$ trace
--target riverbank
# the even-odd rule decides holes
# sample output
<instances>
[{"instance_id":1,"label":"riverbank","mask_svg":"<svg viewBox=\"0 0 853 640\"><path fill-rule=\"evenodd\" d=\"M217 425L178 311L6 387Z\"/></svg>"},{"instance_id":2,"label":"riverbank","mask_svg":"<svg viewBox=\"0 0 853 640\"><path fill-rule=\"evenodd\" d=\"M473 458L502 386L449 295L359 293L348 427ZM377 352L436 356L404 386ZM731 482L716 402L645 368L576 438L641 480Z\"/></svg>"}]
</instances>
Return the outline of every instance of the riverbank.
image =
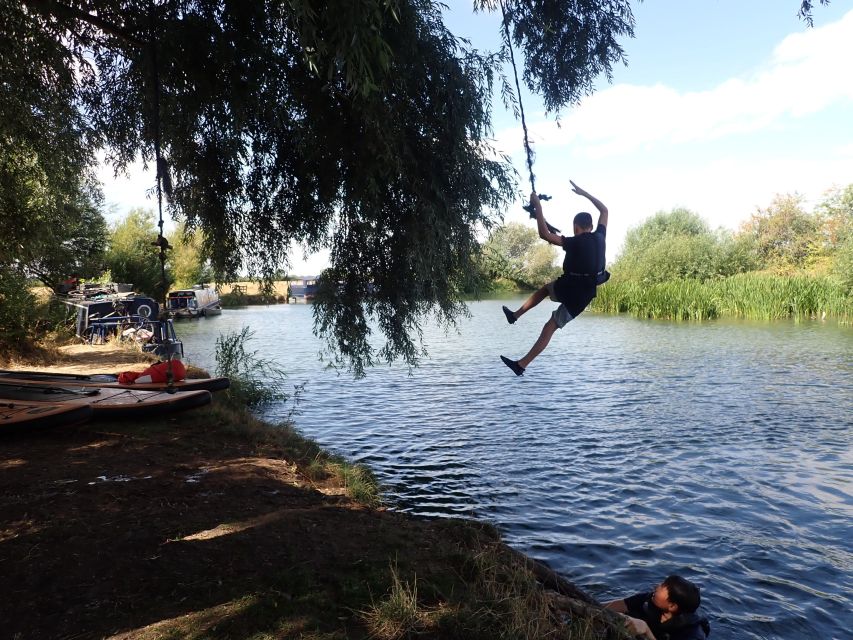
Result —
<instances>
[{"instance_id":1,"label":"riverbank","mask_svg":"<svg viewBox=\"0 0 853 640\"><path fill-rule=\"evenodd\" d=\"M608 616L585 604L592 598L505 547L493 527L472 521L420 519L355 501L348 494L349 475L337 471L344 468L287 425L264 424L218 396L211 407L179 415L131 423L105 422L3 439L0 557L4 577L0 611L6 635L15 638L275 638L395 638L413 634L427 638L555 637L583 639L607 625ZM64 361L62 369L87 372L135 368L146 363L108 360L126 355L105 351L99 364L88 347L89 360L76 366ZM568 616L557 612L554 598L540 581L573 597L558 604L575 612Z\"/></svg>"}]
</instances>

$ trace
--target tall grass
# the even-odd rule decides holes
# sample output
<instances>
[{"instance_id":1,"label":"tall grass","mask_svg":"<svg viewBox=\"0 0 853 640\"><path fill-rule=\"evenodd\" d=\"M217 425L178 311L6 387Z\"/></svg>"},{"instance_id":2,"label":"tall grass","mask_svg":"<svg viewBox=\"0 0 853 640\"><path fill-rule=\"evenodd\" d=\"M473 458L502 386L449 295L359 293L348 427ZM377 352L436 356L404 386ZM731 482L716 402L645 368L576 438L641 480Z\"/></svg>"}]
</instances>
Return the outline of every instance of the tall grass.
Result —
<instances>
[{"instance_id":1,"label":"tall grass","mask_svg":"<svg viewBox=\"0 0 853 640\"><path fill-rule=\"evenodd\" d=\"M638 317L681 320L702 320L726 316L767 320L790 318L798 319L831 317L846 321L853 319L853 297L847 295L841 283L829 277L807 276L785 276L761 273L742 273L730 277L704 281L685 279L647 285L639 282L614 278L599 290L591 309L613 313L629 313Z\"/></svg>"},{"instance_id":2,"label":"tall grass","mask_svg":"<svg viewBox=\"0 0 853 640\"><path fill-rule=\"evenodd\" d=\"M498 543L474 547L462 552L465 565L460 574L465 588L443 596L440 603L420 601L416 578L409 582L402 580L395 565L391 566L391 588L387 595L360 613L371 637L381 640L400 640L404 638L429 637L464 638L468 640L540 640L544 638L555 640L627 640L628 636L619 617L600 608L543 589L522 559ZM435 592L429 583L424 583L424 591Z\"/></svg>"},{"instance_id":3,"label":"tall grass","mask_svg":"<svg viewBox=\"0 0 853 640\"><path fill-rule=\"evenodd\" d=\"M776 276L768 274L747 273L733 276L714 283L724 314L750 318L767 319L818 317L830 316L842 319L853 318L853 298L847 296L841 283L827 277L803 276Z\"/></svg>"},{"instance_id":4,"label":"tall grass","mask_svg":"<svg viewBox=\"0 0 853 640\"><path fill-rule=\"evenodd\" d=\"M387 597L375 603L365 611L361 612L361 617L367 625L370 631L371 637L381 640L394 640L418 633L426 627L428 623L429 612L418 605L416 580L411 584L402 580L396 567L392 565L391 570L391 589Z\"/></svg>"},{"instance_id":5,"label":"tall grass","mask_svg":"<svg viewBox=\"0 0 853 640\"><path fill-rule=\"evenodd\" d=\"M256 408L273 402L286 400L288 396L283 391L286 373L271 360L261 357L257 351L249 351L246 346L255 333L245 326L240 332L231 332L219 336L215 343L216 375L229 378L231 382L227 395L229 402L235 405Z\"/></svg>"},{"instance_id":6,"label":"tall grass","mask_svg":"<svg viewBox=\"0 0 853 640\"><path fill-rule=\"evenodd\" d=\"M348 496L363 504L374 507L379 506L382 502L378 483L373 473L368 467L358 464L353 464L338 457L334 457L325 462L325 470L333 475L345 488Z\"/></svg>"}]
</instances>

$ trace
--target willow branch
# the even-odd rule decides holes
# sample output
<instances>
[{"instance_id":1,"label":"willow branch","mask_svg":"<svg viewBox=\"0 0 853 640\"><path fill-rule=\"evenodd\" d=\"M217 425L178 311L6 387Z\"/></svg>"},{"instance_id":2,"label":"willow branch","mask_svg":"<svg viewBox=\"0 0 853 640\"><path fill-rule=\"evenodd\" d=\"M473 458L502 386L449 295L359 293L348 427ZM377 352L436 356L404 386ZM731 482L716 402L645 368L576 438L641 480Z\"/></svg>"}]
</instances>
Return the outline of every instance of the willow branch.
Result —
<instances>
[{"instance_id":1,"label":"willow branch","mask_svg":"<svg viewBox=\"0 0 853 640\"><path fill-rule=\"evenodd\" d=\"M147 46L147 42L130 33L127 29L80 9L63 4L54 0L22 0L23 5L40 14L68 20L75 20L85 22L96 27L105 33L118 37L132 45L139 47Z\"/></svg>"}]
</instances>

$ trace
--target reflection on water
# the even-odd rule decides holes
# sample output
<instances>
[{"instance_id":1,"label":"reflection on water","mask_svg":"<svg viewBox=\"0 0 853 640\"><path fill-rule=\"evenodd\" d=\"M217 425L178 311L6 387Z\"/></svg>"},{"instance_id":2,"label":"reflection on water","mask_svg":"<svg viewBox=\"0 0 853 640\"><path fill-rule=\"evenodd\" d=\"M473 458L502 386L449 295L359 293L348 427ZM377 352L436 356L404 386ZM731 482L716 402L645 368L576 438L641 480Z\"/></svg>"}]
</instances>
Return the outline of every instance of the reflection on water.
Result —
<instances>
[{"instance_id":1,"label":"reflection on water","mask_svg":"<svg viewBox=\"0 0 853 640\"><path fill-rule=\"evenodd\" d=\"M212 368L212 340L220 332L250 326L257 332L253 346L288 369L292 384L307 383L296 425L327 448L373 467L394 507L417 514L473 516L496 522L512 545L546 561L604 600L633 592L677 571L700 583L716 638L846 638L853 606L853 329L830 324L725 322L680 324L584 314L557 334L546 352L517 380L499 361L498 354L520 357L534 341L549 312L544 304L510 327L505 321L498 300L471 304L472 317L461 323L457 334L427 329L428 360L410 374L404 366L378 367L360 382L324 369L317 357L321 344L312 336L311 306L254 307L178 327L191 362ZM272 420L287 415L289 405L268 410Z\"/></svg>"}]
</instances>

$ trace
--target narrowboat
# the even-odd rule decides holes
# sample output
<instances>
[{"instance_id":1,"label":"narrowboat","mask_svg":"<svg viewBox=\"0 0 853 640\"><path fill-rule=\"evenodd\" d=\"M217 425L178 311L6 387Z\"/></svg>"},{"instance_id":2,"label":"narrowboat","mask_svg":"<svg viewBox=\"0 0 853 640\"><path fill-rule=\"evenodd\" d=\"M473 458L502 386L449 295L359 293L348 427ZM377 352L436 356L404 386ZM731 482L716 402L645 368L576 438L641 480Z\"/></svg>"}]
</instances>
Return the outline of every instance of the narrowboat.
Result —
<instances>
[{"instance_id":1,"label":"narrowboat","mask_svg":"<svg viewBox=\"0 0 853 640\"><path fill-rule=\"evenodd\" d=\"M74 313L75 334L86 343L95 345L104 343L113 338L132 340L141 346L141 350L163 357L183 354L183 344L177 337L171 319L161 318L161 307L153 298L128 291L131 285L108 283L81 287L61 299Z\"/></svg>"},{"instance_id":2,"label":"narrowboat","mask_svg":"<svg viewBox=\"0 0 853 640\"><path fill-rule=\"evenodd\" d=\"M219 296L215 288L205 285L196 285L191 289L185 289L173 291L168 294L166 311L176 318L192 318L204 316L221 314L221 304Z\"/></svg>"},{"instance_id":3,"label":"narrowboat","mask_svg":"<svg viewBox=\"0 0 853 640\"><path fill-rule=\"evenodd\" d=\"M308 302L313 300L316 296L318 288L318 282L319 276L310 276L312 277L300 278L289 281L289 298L293 298L297 302Z\"/></svg>"}]
</instances>

